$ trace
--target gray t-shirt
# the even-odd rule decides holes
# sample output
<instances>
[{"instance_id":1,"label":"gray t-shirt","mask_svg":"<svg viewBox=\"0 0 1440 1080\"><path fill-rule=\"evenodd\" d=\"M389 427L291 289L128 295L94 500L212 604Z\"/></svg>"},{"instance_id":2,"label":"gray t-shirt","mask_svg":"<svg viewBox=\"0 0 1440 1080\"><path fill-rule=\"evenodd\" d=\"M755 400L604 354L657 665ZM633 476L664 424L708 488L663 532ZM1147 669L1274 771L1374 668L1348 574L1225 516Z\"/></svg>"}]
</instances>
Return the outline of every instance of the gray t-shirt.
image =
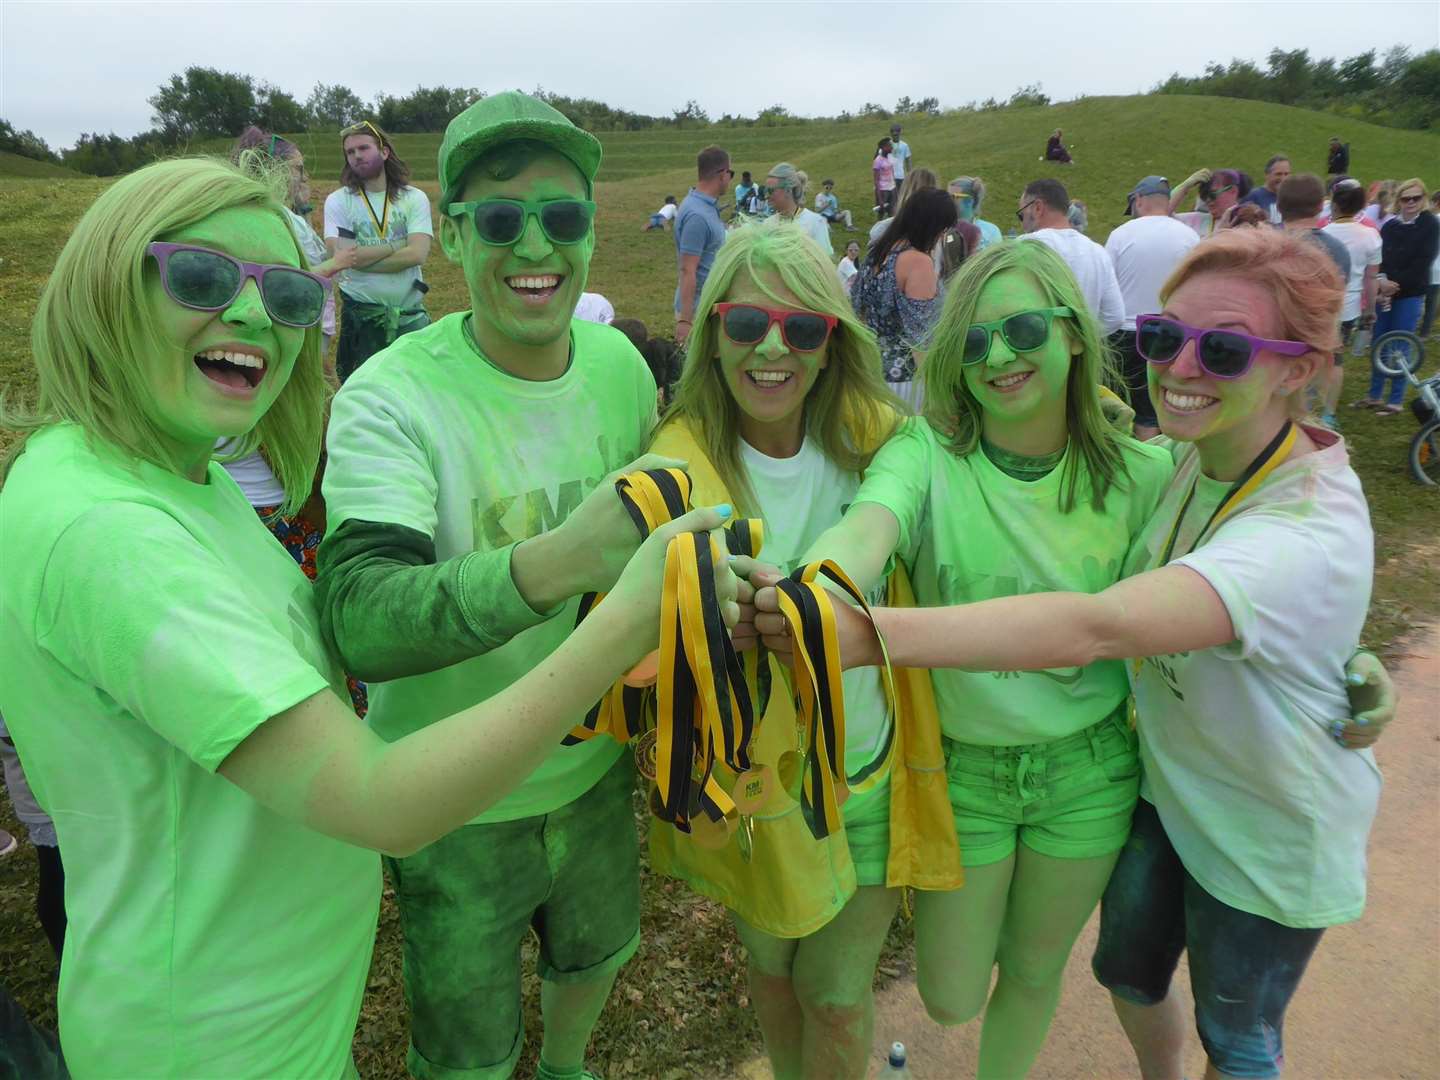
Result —
<instances>
[{"instance_id":1,"label":"gray t-shirt","mask_svg":"<svg viewBox=\"0 0 1440 1080\"><path fill-rule=\"evenodd\" d=\"M725 238L725 228L717 209L717 200L692 188L681 203L673 225L673 231L677 252L677 271L682 257L688 255L700 255L696 275L695 296L697 300L718 251ZM680 289L678 281L673 306L680 315Z\"/></svg>"}]
</instances>

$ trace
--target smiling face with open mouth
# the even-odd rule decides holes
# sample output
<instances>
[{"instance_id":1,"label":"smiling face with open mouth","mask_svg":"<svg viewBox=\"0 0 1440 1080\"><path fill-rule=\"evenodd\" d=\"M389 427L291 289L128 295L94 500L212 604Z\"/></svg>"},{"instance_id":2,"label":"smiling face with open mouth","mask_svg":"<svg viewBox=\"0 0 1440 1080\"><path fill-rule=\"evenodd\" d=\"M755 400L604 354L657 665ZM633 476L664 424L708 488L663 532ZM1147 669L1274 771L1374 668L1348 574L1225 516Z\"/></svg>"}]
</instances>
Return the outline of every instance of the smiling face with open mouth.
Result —
<instances>
[{"instance_id":1,"label":"smiling face with open mouth","mask_svg":"<svg viewBox=\"0 0 1440 1080\"><path fill-rule=\"evenodd\" d=\"M585 286L594 240L593 230L577 243L557 243L548 236L537 215L527 213L520 237L511 245L489 244L478 235L474 221L466 217L442 220L441 239L448 256L462 265L471 299L475 339L486 358L523 377L536 359L529 351L556 345L568 335L573 311ZM588 198L585 182L576 166L557 152L539 152L509 180L495 180L480 170L473 172L456 201L476 202L488 199L508 199L531 203Z\"/></svg>"},{"instance_id":2,"label":"smiling face with open mouth","mask_svg":"<svg viewBox=\"0 0 1440 1080\"><path fill-rule=\"evenodd\" d=\"M153 325L159 329L158 340L142 346L151 407L156 424L182 447L210 449L218 438L243 434L255 427L287 383L304 341L305 330L273 322L254 279L246 280L239 294L221 311L201 311L185 307L167 295L155 260L146 260L145 299ZM167 241L211 249L247 262L301 267L300 257L288 226L276 213L256 207L236 207L216 212L193 225L165 236Z\"/></svg>"},{"instance_id":3,"label":"smiling face with open mouth","mask_svg":"<svg viewBox=\"0 0 1440 1080\"><path fill-rule=\"evenodd\" d=\"M1016 352L1000 331L993 332L986 358L963 368L966 387L982 409L985 436L1003 446L1002 428L1032 436L1054 432L1064 445L1066 398L1073 354L1079 352L1079 344L1066 329L1067 319L1055 316L1045 341L1032 351ZM1000 321L1014 314L1052 307L1054 302L1028 272L1011 270L996 274L982 286L973 318L974 323ZM1037 440L1027 436L1021 442L1032 443Z\"/></svg>"},{"instance_id":4,"label":"smiling face with open mouth","mask_svg":"<svg viewBox=\"0 0 1440 1080\"><path fill-rule=\"evenodd\" d=\"M728 338L722 327L716 334L719 367L727 386L740 409L739 434L753 447L769 454L776 446L793 447L789 453L797 453L803 438L804 404L821 371L828 365L828 340L813 351L796 351L787 344L781 326L772 322L759 342L750 345L738 344ZM808 310L784 285L777 272L761 270L759 282L744 268L737 271L724 299L731 304L750 304L769 309Z\"/></svg>"}]
</instances>

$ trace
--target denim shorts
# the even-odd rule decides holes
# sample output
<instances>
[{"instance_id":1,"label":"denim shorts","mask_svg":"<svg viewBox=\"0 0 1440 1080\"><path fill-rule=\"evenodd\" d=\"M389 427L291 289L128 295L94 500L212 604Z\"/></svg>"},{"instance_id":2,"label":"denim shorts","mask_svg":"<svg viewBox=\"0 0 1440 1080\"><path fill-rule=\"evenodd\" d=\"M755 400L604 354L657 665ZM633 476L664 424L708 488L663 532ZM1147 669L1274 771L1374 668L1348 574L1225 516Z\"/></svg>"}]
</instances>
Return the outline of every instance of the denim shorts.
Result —
<instances>
[{"instance_id":1,"label":"denim shorts","mask_svg":"<svg viewBox=\"0 0 1440 1080\"><path fill-rule=\"evenodd\" d=\"M1001 861L1013 854L1019 841L1039 854L1057 858L1084 859L1112 854L1124 846L1139 789L1138 742L1123 705L1105 719L1080 732L1045 743L1014 746L988 746L943 739L949 793L964 867L982 866Z\"/></svg>"},{"instance_id":2,"label":"denim shorts","mask_svg":"<svg viewBox=\"0 0 1440 1080\"><path fill-rule=\"evenodd\" d=\"M1092 964L1097 980L1119 998L1141 1005L1154 1005L1165 999L1182 951L1188 951L1197 1028L1210 1061L1225 1075L1242 1078L1279 1077L1283 1063L1283 1024L1285 1011L1324 930L1292 928L1229 906L1209 895L1184 868L1153 805L1142 800L1136 808L1132 832L1116 865L1102 901L1100 932Z\"/></svg>"},{"instance_id":3,"label":"denim shorts","mask_svg":"<svg viewBox=\"0 0 1440 1080\"><path fill-rule=\"evenodd\" d=\"M411 1015L411 1043L407 1063L412 1077L485 1080L509 1078L524 1043L521 1004L521 941L533 930L539 941L539 974L553 983L597 980L621 968L639 944L639 877L638 844L631 798L635 783L632 756L626 752L588 792L552 813L508 821L463 826L411 856L386 860L394 881L404 937L404 982Z\"/></svg>"}]
</instances>

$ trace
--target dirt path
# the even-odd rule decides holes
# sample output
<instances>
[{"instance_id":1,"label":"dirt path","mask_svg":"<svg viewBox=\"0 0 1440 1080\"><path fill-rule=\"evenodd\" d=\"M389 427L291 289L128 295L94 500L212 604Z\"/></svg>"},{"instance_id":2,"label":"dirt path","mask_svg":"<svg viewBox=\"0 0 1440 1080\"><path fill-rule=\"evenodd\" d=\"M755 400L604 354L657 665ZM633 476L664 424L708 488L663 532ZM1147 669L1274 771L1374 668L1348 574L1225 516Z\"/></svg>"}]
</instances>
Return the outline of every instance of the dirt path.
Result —
<instances>
[{"instance_id":1,"label":"dirt path","mask_svg":"<svg viewBox=\"0 0 1440 1080\"><path fill-rule=\"evenodd\" d=\"M1376 750L1386 778L1381 808L1370 844L1370 884L1367 911L1362 921L1328 931L1286 1016L1287 1080L1415 1080L1440 1074L1440 725L1440 630L1413 645L1394 675L1402 697L1400 713ZM1064 996L1045 1049L1030 1080L1083 1080L1138 1077L1131 1052L1115 1020L1106 993L1093 981L1088 968L1098 920L1092 919L1076 948L1066 974ZM887 988L877 1003L877 1042L903 1041L908 1047L915 1080L947 1080L974 1075L979 1021L961 1028L942 1029L927 1019L910 977ZM769 1080L768 1064L758 1059L742 1070L736 1080ZM1203 1075L1205 1055L1193 1038L1187 1062L1190 1077ZM1176 977L1189 1003L1188 975ZM878 1051L872 1076L883 1064Z\"/></svg>"}]
</instances>

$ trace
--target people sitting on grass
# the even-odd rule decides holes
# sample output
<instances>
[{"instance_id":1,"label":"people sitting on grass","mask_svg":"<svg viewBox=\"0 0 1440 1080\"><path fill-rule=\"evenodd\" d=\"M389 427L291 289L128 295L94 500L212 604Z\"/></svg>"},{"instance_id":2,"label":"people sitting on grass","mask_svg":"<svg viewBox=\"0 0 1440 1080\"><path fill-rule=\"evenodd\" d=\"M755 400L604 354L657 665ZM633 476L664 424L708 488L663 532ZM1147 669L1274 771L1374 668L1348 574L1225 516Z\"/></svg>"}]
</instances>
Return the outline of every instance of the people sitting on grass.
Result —
<instances>
[{"instance_id":1,"label":"people sitting on grass","mask_svg":"<svg viewBox=\"0 0 1440 1080\"><path fill-rule=\"evenodd\" d=\"M1065 164L1073 164L1073 159L1064 143L1061 129L1057 128L1047 141L1046 150L1042 160L1053 161Z\"/></svg>"},{"instance_id":2,"label":"people sitting on grass","mask_svg":"<svg viewBox=\"0 0 1440 1080\"><path fill-rule=\"evenodd\" d=\"M642 227L642 231L648 231L658 229L663 231L672 225L678 209L677 201L675 195L667 195L661 207L650 216L646 224Z\"/></svg>"},{"instance_id":3,"label":"people sitting on grass","mask_svg":"<svg viewBox=\"0 0 1440 1080\"><path fill-rule=\"evenodd\" d=\"M849 231L855 231L851 210L840 208L838 198L834 192L834 181L826 178L822 185L822 191L815 196L814 209L830 224L841 224Z\"/></svg>"}]
</instances>

